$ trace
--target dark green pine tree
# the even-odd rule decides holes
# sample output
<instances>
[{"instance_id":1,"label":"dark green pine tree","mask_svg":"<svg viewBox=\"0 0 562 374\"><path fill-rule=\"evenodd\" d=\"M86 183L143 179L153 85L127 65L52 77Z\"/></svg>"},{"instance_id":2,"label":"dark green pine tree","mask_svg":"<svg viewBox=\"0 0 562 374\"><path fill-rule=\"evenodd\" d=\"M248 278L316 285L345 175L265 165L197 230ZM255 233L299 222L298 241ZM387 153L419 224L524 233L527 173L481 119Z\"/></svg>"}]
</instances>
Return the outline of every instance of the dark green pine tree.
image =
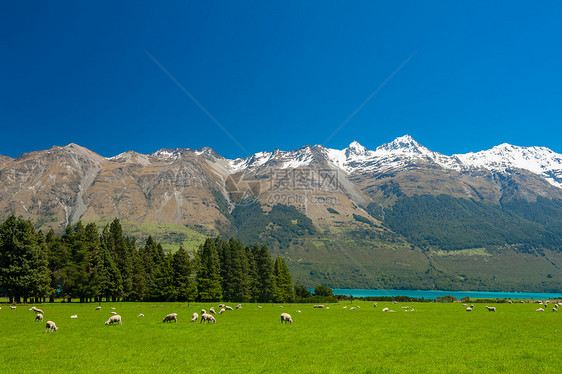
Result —
<instances>
[{"instance_id":1,"label":"dark green pine tree","mask_svg":"<svg viewBox=\"0 0 562 374\"><path fill-rule=\"evenodd\" d=\"M29 296L43 296L38 293L47 291L49 287L49 273L46 253L41 239L37 234L31 222L11 215L0 227L0 287L4 294L8 295L11 302L20 302L22 297L25 303Z\"/></svg>"},{"instance_id":2,"label":"dark green pine tree","mask_svg":"<svg viewBox=\"0 0 562 374\"><path fill-rule=\"evenodd\" d=\"M122 295L117 295L111 298L116 301L120 296L127 300L130 293L131 293L133 280L133 263L134 243L130 239L123 236L122 227L119 220L115 219L111 224L105 227L102 233L102 241L106 246L113 258L113 260L120 272L122 288Z\"/></svg>"},{"instance_id":3,"label":"dark green pine tree","mask_svg":"<svg viewBox=\"0 0 562 374\"><path fill-rule=\"evenodd\" d=\"M294 300L294 292L292 283L292 279L288 268L283 258L276 258L274 266L274 277L275 283L273 299L274 302L289 302Z\"/></svg>"},{"instance_id":4,"label":"dark green pine tree","mask_svg":"<svg viewBox=\"0 0 562 374\"><path fill-rule=\"evenodd\" d=\"M148 299L149 293L147 274L146 269L143 262L142 256L140 251L135 251L133 257L133 287L130 296L131 300L139 301L143 301Z\"/></svg>"},{"instance_id":5,"label":"dark green pine tree","mask_svg":"<svg viewBox=\"0 0 562 374\"><path fill-rule=\"evenodd\" d=\"M179 250L174 253L172 257L172 266L174 286L177 293L177 301L186 301L190 302L195 300L197 296L197 289L194 278L192 262L187 251L182 247L180 246Z\"/></svg>"},{"instance_id":6,"label":"dark green pine tree","mask_svg":"<svg viewBox=\"0 0 562 374\"><path fill-rule=\"evenodd\" d=\"M256 260L256 265L258 280L258 284L260 291L258 301L263 302L270 302L273 300L274 288L273 261L268 250L267 246L263 245L259 247L257 245L253 247L254 257Z\"/></svg>"},{"instance_id":7,"label":"dark green pine tree","mask_svg":"<svg viewBox=\"0 0 562 374\"><path fill-rule=\"evenodd\" d=\"M245 246L246 257L248 261L248 276L247 293L251 302L256 302L259 300L260 292L261 292L257 267L257 263L255 254L257 245L254 245L254 247Z\"/></svg>"},{"instance_id":8,"label":"dark green pine tree","mask_svg":"<svg viewBox=\"0 0 562 374\"><path fill-rule=\"evenodd\" d=\"M101 286L101 296L105 298L106 301L117 300L123 293L122 278L119 270L113 258L104 241L102 241L101 246L100 256L102 260L102 267L106 273L104 281Z\"/></svg>"},{"instance_id":9,"label":"dark green pine tree","mask_svg":"<svg viewBox=\"0 0 562 374\"><path fill-rule=\"evenodd\" d=\"M174 287L174 283L172 265L172 254L167 254L169 255L165 255L163 261L159 264L157 264L157 270L155 274L155 298L160 301L176 301L177 295L176 291Z\"/></svg>"},{"instance_id":10,"label":"dark green pine tree","mask_svg":"<svg viewBox=\"0 0 562 374\"><path fill-rule=\"evenodd\" d=\"M214 241L209 238L201 245L199 250L197 253L198 266L197 273L197 280L198 298L202 301L219 301L222 297L222 292L220 278L220 268L218 255Z\"/></svg>"},{"instance_id":11,"label":"dark green pine tree","mask_svg":"<svg viewBox=\"0 0 562 374\"><path fill-rule=\"evenodd\" d=\"M90 223L86 225L85 230L86 262L86 295L89 300L94 299L96 302L101 300L102 285L107 281L108 273L104 267L102 255L101 243L98 229L95 223Z\"/></svg>"},{"instance_id":12,"label":"dark green pine tree","mask_svg":"<svg viewBox=\"0 0 562 374\"><path fill-rule=\"evenodd\" d=\"M61 238L55 234L52 228L47 234L45 239L46 245L46 250L48 258L49 268L51 277L50 282L51 293L46 296L50 296L50 302L54 302L55 297L66 297L65 290L69 289L69 280L66 274L65 268L66 269L70 260L68 248L63 242Z\"/></svg>"}]
</instances>

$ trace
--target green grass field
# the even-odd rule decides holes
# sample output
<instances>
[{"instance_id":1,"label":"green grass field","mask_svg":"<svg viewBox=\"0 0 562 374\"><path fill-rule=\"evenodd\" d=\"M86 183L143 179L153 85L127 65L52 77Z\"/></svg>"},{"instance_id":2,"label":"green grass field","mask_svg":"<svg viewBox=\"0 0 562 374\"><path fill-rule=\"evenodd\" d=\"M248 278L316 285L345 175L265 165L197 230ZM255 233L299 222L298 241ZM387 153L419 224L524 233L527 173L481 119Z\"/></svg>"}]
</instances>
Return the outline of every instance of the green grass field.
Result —
<instances>
[{"instance_id":1,"label":"green grass field","mask_svg":"<svg viewBox=\"0 0 562 374\"><path fill-rule=\"evenodd\" d=\"M483 304L475 304L474 312L466 312L462 304L412 303L379 303L375 309L371 302L330 304L330 309L315 309L309 304L287 305L282 310L279 305L265 304L259 310L256 304L243 304L243 308L217 315L217 324L190 323L192 313L214 306L218 313L217 303L115 303L103 303L101 311L95 311L96 304L36 304L46 313L44 322L34 322L35 313L28 310L31 306L19 306L13 312L6 303L1 305L0 371L18 373L71 372L108 373L143 372L204 373L231 372L340 373L344 372L401 373L515 372L540 373L551 370L555 373L562 365L560 334L562 330L562 313L553 313L550 306L545 313L535 312L538 304L496 304L497 313L488 312ZM112 305L123 318L123 325L105 326ZM171 312L178 313L178 323L162 323L162 317ZM52 333L44 333L46 320L55 321L59 329ZM280 324L281 312L291 313L294 324ZM407 305L416 311L405 312L400 308ZM397 312L381 312L385 306ZM351 311L350 307L359 305L360 309ZM78 314L78 319L69 319L72 314ZM138 313L143 313L145 318L137 318Z\"/></svg>"}]
</instances>

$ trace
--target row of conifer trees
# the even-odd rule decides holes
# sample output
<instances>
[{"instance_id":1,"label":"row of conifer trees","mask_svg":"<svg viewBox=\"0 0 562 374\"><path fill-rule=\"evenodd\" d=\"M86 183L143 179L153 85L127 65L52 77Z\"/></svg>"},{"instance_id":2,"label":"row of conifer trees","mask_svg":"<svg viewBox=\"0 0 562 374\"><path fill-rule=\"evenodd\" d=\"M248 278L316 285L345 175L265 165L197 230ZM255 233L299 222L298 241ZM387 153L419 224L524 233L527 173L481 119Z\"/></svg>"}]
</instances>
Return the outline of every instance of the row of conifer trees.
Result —
<instances>
[{"instance_id":1,"label":"row of conifer trees","mask_svg":"<svg viewBox=\"0 0 562 374\"><path fill-rule=\"evenodd\" d=\"M266 245L247 246L234 239L209 238L192 254L182 248L174 252L166 252L150 236L142 246L137 246L134 238L124 235L120 221L116 219L100 231L95 223L69 225L60 237L52 229L45 235L41 230L36 230L30 221L12 215L0 225L0 294L9 298L11 302L44 301L62 297L67 301L77 300L81 302L96 301L197 301L284 302L293 300L294 294L291 275L283 258L273 260Z\"/></svg>"}]
</instances>

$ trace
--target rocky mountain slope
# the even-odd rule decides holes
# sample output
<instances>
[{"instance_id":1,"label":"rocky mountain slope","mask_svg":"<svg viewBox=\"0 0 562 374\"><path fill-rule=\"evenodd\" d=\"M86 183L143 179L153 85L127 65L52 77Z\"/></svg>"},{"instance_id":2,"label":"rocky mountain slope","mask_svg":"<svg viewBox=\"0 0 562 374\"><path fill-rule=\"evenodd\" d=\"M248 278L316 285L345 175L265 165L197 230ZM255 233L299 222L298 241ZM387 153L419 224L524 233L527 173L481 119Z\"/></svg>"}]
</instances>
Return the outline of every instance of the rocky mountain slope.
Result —
<instances>
[{"instance_id":1,"label":"rocky mountain slope","mask_svg":"<svg viewBox=\"0 0 562 374\"><path fill-rule=\"evenodd\" d=\"M165 149L146 155L130 151L107 159L76 144L23 154L17 158L0 157L0 219L13 214L31 219L40 228L61 230L68 224L80 220L102 224L118 217L131 234L142 240L150 233L172 250L180 245L193 249L206 235L233 235L246 242L267 242L275 253L284 255L293 271L302 282L312 285L321 282L340 287L387 287L557 290L562 288L562 155L541 147L520 147L503 144L486 151L448 156L431 151L406 135L370 151L355 141L342 151L315 145L289 151L259 152L245 159L228 160L211 149Z\"/></svg>"}]
</instances>

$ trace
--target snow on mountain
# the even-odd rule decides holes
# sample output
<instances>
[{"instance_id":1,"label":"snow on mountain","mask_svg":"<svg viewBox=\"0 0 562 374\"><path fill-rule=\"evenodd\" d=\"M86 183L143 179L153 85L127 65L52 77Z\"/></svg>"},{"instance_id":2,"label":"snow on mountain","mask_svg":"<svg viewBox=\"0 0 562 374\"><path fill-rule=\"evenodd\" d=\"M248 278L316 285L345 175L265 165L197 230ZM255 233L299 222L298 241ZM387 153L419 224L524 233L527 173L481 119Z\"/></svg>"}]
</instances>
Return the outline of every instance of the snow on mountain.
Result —
<instances>
[{"instance_id":1,"label":"snow on mountain","mask_svg":"<svg viewBox=\"0 0 562 374\"><path fill-rule=\"evenodd\" d=\"M545 147L524 147L507 144L501 144L491 149L478 152L448 156L432 151L416 142L410 135L404 135L378 147L372 152L355 140L346 148L342 150L328 148L318 145L312 147L307 145L296 150L288 151L258 152L244 159L240 158L232 160L223 158L210 148L203 148L197 151L189 149L162 149L149 155L144 155L129 151L113 157L110 160L148 164L151 157L173 161L188 153L203 157L212 162L221 161L228 173L247 172L256 173L266 168L292 169L309 166L316 161L323 165L330 165L349 174L380 172L424 163L459 171L465 171L478 168L504 173L514 169L524 169L540 176L556 187L562 188L562 156Z\"/></svg>"},{"instance_id":2,"label":"snow on mountain","mask_svg":"<svg viewBox=\"0 0 562 374\"><path fill-rule=\"evenodd\" d=\"M545 179L551 184L562 189L562 156L545 147L526 147L516 146L505 143L494 147L492 149L473 153L455 155L463 164L471 167L482 168L500 172L505 172L511 169L523 169L539 175Z\"/></svg>"}]
</instances>

